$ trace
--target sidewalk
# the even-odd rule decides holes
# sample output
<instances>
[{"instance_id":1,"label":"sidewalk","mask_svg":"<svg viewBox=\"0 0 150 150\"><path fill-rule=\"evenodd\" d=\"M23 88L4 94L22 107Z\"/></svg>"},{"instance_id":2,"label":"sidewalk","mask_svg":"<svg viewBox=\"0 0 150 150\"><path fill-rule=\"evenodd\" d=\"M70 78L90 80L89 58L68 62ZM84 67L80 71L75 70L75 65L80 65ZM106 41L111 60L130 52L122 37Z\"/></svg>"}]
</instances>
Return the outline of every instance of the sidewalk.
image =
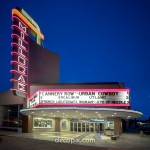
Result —
<instances>
[{"instance_id":1,"label":"sidewalk","mask_svg":"<svg viewBox=\"0 0 150 150\"><path fill-rule=\"evenodd\" d=\"M73 150L78 150L76 149L85 150L120 150L133 149L131 150L137 149L141 150L139 149L149 150L150 148L150 135L147 135L141 136L138 134L125 133L120 136L116 141L110 139L110 137L102 135L95 133L96 134L91 133L87 134L81 133L68 133L60 132L62 133L56 132L52 132L54 133L49 132L43 133L26 133L6 132L0 131L0 137L3 141L0 141L0 149L3 150L10 150L8 149L15 150L35 150L33 149L51 150L55 149L56 150L66 150L64 149ZM53 140L58 136L60 136L60 138L88 138L95 138L95 142L93 143L81 143L71 144L61 143L57 143Z\"/></svg>"}]
</instances>

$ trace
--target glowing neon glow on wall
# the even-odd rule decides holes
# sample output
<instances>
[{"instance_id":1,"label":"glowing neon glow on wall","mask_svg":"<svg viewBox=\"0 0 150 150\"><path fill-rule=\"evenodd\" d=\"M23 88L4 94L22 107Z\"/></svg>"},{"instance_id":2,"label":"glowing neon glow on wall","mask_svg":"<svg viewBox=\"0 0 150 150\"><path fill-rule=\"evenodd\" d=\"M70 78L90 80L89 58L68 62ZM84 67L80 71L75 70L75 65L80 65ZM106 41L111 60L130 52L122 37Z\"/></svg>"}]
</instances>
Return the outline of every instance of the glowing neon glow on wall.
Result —
<instances>
[{"instance_id":1,"label":"glowing neon glow on wall","mask_svg":"<svg viewBox=\"0 0 150 150\"><path fill-rule=\"evenodd\" d=\"M41 106L70 106L89 107L130 107L129 94L129 89L52 89L50 90L41 90L37 91L35 95L31 96L29 99L30 108Z\"/></svg>"},{"instance_id":2,"label":"glowing neon glow on wall","mask_svg":"<svg viewBox=\"0 0 150 150\"><path fill-rule=\"evenodd\" d=\"M27 89L27 79L28 73L27 69L28 59L28 50L29 44L28 46L29 36L29 31L28 26L27 26L16 16L12 16L13 24L12 26L13 34L11 35L12 39L12 53L11 51L12 58L11 65L12 63L12 68L11 72L12 74L12 78L10 81L12 82L12 86L11 90L15 92L15 96L16 95L23 97L26 97Z\"/></svg>"}]
</instances>

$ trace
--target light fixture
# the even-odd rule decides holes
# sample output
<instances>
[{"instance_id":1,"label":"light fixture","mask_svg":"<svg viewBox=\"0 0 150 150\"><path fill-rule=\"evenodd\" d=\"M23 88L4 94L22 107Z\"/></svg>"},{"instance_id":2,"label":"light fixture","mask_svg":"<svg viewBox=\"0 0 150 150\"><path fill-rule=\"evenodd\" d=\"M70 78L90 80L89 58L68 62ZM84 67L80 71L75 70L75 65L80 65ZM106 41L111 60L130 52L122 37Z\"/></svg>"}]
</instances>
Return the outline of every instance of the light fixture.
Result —
<instances>
[{"instance_id":1,"label":"light fixture","mask_svg":"<svg viewBox=\"0 0 150 150\"><path fill-rule=\"evenodd\" d=\"M99 114L98 115L101 119L101 115Z\"/></svg>"}]
</instances>

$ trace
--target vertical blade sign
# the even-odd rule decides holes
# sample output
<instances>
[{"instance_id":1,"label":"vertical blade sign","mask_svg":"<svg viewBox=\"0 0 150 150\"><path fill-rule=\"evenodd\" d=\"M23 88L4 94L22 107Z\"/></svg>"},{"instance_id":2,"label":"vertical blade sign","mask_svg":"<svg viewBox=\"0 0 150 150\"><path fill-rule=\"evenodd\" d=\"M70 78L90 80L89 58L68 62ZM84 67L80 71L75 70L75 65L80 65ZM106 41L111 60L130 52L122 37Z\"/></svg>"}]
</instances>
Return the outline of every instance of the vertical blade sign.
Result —
<instances>
[{"instance_id":1,"label":"vertical blade sign","mask_svg":"<svg viewBox=\"0 0 150 150\"><path fill-rule=\"evenodd\" d=\"M18 16L14 15L12 17L13 23L12 28L13 32L11 36L12 38L12 44L11 42L12 50L11 54L12 56L12 62L11 60L12 67L11 74L12 72L12 76L11 83L12 81L12 86L11 90L15 93L13 94L26 98L27 90L27 81L28 73L27 69L28 65L28 60L29 38L29 31L28 26L26 26L23 22Z\"/></svg>"}]
</instances>

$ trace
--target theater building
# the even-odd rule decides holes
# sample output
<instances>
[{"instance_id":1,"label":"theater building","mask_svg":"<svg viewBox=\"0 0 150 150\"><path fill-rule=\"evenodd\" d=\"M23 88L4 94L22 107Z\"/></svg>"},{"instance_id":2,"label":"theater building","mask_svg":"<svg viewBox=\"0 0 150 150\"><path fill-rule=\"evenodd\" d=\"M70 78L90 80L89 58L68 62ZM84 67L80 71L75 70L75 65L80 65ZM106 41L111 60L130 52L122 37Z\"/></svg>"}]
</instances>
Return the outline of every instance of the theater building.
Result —
<instances>
[{"instance_id":1,"label":"theater building","mask_svg":"<svg viewBox=\"0 0 150 150\"><path fill-rule=\"evenodd\" d=\"M11 84L12 82L12 88L7 92L0 93L0 124L1 128L14 129L27 133L34 132L42 132L46 131L61 132L69 131L76 132L103 132L108 135L121 134L127 125L127 119L138 118L142 116L142 112L131 110L130 107L130 90L125 87L124 83L116 82L81 83L71 83L63 84L59 82L59 55L43 47L42 43L44 39L44 35L42 34L39 26L26 11L20 8L12 9L12 44L11 42L12 49L11 53L12 57L11 63L12 67L11 71L12 75Z\"/></svg>"}]
</instances>

